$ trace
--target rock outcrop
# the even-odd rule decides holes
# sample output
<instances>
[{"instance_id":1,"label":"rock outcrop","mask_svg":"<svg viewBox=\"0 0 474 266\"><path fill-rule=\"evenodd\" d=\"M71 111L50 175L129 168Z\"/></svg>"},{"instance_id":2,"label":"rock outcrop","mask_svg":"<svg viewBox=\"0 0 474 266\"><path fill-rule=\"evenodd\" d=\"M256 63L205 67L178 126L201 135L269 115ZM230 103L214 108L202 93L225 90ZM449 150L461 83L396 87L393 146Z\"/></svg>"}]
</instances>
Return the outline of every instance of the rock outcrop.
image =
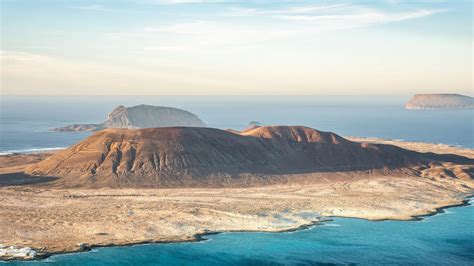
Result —
<instances>
[{"instance_id":1,"label":"rock outcrop","mask_svg":"<svg viewBox=\"0 0 474 266\"><path fill-rule=\"evenodd\" d=\"M250 186L275 183L288 181L287 176L298 174L361 171L378 171L382 173L396 169L405 169L415 175L434 161L446 160L455 163L474 164L474 160L458 156L453 157L419 153L394 146L352 142L333 133L320 131L306 127L270 126L256 128L240 133L208 128L184 127L134 129L107 129L100 131L67 149L56 153L47 159L28 168L27 174L35 176L48 176L58 178L53 182L60 186L69 187L157 187ZM471 168L462 169L463 173L471 174Z\"/></svg>"},{"instance_id":2,"label":"rock outcrop","mask_svg":"<svg viewBox=\"0 0 474 266\"><path fill-rule=\"evenodd\" d=\"M68 126L57 128L52 129L52 131L64 132L77 131L97 131L103 129L105 129L104 128L103 124L74 124Z\"/></svg>"},{"instance_id":3,"label":"rock outcrop","mask_svg":"<svg viewBox=\"0 0 474 266\"><path fill-rule=\"evenodd\" d=\"M406 109L474 109L474 98L472 97L456 94L417 94L408 102L405 104Z\"/></svg>"},{"instance_id":4,"label":"rock outcrop","mask_svg":"<svg viewBox=\"0 0 474 266\"><path fill-rule=\"evenodd\" d=\"M145 105L137 105L139 106L129 107L119 106L109 113L107 120L100 124L76 124L64 127L56 128L52 129L52 131L96 131L107 128L148 128L165 127L180 126L201 127L206 126L197 116L187 111L175 108Z\"/></svg>"}]
</instances>

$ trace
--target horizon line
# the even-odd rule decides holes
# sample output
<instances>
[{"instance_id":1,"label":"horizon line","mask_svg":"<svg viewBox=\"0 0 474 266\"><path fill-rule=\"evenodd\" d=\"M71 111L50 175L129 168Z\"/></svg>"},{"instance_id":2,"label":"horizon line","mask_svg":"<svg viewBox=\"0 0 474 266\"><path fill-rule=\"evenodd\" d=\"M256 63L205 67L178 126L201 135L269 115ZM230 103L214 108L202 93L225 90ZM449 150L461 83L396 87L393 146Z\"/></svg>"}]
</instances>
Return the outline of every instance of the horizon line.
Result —
<instances>
[{"instance_id":1,"label":"horizon line","mask_svg":"<svg viewBox=\"0 0 474 266\"><path fill-rule=\"evenodd\" d=\"M395 93L375 94L275 94L271 95L265 94L208 94L204 95L200 94L1 94L0 92L0 96L11 97L95 97L100 96L123 97L190 97L330 97L353 96L362 97L366 96L371 97L398 96L411 96L419 94L455 94L469 96L473 97L474 92L470 94L458 93L436 92L434 93L407 93L399 94Z\"/></svg>"}]
</instances>

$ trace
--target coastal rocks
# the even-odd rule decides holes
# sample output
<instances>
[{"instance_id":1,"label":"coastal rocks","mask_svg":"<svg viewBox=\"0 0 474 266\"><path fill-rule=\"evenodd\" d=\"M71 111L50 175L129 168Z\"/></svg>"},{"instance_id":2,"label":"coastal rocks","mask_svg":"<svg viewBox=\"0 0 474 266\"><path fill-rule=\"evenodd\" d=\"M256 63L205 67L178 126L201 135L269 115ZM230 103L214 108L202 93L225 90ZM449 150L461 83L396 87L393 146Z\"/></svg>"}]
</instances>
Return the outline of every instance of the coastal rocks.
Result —
<instances>
[{"instance_id":1,"label":"coastal rocks","mask_svg":"<svg viewBox=\"0 0 474 266\"><path fill-rule=\"evenodd\" d=\"M67 131L96 131L108 128L145 128L168 127L176 126L197 127L203 127L205 126L204 122L195 115L187 111L175 108L146 105L140 105L131 107L118 106L109 114L107 120L99 124L77 124L51 129L53 131L58 131L62 132Z\"/></svg>"},{"instance_id":2,"label":"coastal rocks","mask_svg":"<svg viewBox=\"0 0 474 266\"><path fill-rule=\"evenodd\" d=\"M103 129L103 125L99 124L75 124L64 127L63 127L52 129L52 131L64 132L77 131L95 131Z\"/></svg>"},{"instance_id":3,"label":"coastal rocks","mask_svg":"<svg viewBox=\"0 0 474 266\"><path fill-rule=\"evenodd\" d=\"M456 94L416 94L410 101L406 103L405 108L408 109L474 109L474 98L468 96Z\"/></svg>"},{"instance_id":4,"label":"coastal rocks","mask_svg":"<svg viewBox=\"0 0 474 266\"><path fill-rule=\"evenodd\" d=\"M87 251L91 250L92 246L90 244L84 243L78 243L77 246L78 246L80 251Z\"/></svg>"},{"instance_id":5,"label":"coastal rocks","mask_svg":"<svg viewBox=\"0 0 474 266\"><path fill-rule=\"evenodd\" d=\"M37 257L38 253L37 251L29 247L8 246L0 244L0 259L5 260L21 259L23 260L32 259Z\"/></svg>"}]
</instances>

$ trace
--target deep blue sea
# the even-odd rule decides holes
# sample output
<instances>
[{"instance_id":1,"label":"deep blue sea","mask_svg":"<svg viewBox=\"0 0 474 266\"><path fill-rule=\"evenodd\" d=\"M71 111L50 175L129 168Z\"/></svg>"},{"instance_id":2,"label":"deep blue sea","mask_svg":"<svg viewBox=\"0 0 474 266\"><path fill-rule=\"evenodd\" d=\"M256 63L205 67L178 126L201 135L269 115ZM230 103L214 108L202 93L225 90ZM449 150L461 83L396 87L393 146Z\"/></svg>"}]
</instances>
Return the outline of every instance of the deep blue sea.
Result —
<instances>
[{"instance_id":1,"label":"deep blue sea","mask_svg":"<svg viewBox=\"0 0 474 266\"><path fill-rule=\"evenodd\" d=\"M222 265L474 265L474 205L450 208L439 214L427 217L420 221L384 221L376 222L359 219L337 218L330 222L315 226L310 229L283 233L225 233L207 236L205 241L188 243L153 244L119 247L97 248L89 252L54 256L42 261L8 263L12 265L29 265L33 266L54 265Z\"/></svg>"},{"instance_id":2,"label":"deep blue sea","mask_svg":"<svg viewBox=\"0 0 474 266\"><path fill-rule=\"evenodd\" d=\"M209 127L243 129L252 119L267 124L303 125L326 131L332 131L343 136L358 136L441 143L474 148L474 111L422 111L404 110L403 105L410 96L376 97L372 96L342 97L202 97L129 97L125 96L109 97L5 97L1 98L0 154L35 151L65 147L82 139L91 133L70 133L48 132L50 128L76 123L87 123L102 122L113 108L120 104L130 106L144 103L182 108L197 114ZM8 263L15 265L220 265L335 265L339 264L382 265L474 265L474 206L449 208L445 213L427 217L420 221L391 221L375 222L358 219L336 218L332 221L308 229L285 233L226 233L208 236L206 241L190 243L156 244L94 249L90 252L55 256L42 261Z\"/></svg>"}]
</instances>

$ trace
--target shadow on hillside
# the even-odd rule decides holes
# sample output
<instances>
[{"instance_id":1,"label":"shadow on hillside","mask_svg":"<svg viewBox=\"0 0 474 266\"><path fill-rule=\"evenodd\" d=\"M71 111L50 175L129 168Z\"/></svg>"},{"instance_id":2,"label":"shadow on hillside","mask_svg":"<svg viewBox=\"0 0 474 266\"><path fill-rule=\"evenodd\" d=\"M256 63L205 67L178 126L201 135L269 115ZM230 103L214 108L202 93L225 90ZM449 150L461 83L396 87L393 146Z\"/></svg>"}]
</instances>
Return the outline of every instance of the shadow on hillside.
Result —
<instances>
[{"instance_id":1,"label":"shadow on hillside","mask_svg":"<svg viewBox=\"0 0 474 266\"><path fill-rule=\"evenodd\" d=\"M474 164L474 159L466 157L460 155L450 154L437 154L432 152L428 152L426 153L420 153L428 160L438 161L451 163L458 164Z\"/></svg>"},{"instance_id":2,"label":"shadow on hillside","mask_svg":"<svg viewBox=\"0 0 474 266\"><path fill-rule=\"evenodd\" d=\"M0 187L5 186L14 186L29 185L49 182L59 179L55 177L48 177L32 176L21 172L18 172L14 173L0 174Z\"/></svg>"}]
</instances>

